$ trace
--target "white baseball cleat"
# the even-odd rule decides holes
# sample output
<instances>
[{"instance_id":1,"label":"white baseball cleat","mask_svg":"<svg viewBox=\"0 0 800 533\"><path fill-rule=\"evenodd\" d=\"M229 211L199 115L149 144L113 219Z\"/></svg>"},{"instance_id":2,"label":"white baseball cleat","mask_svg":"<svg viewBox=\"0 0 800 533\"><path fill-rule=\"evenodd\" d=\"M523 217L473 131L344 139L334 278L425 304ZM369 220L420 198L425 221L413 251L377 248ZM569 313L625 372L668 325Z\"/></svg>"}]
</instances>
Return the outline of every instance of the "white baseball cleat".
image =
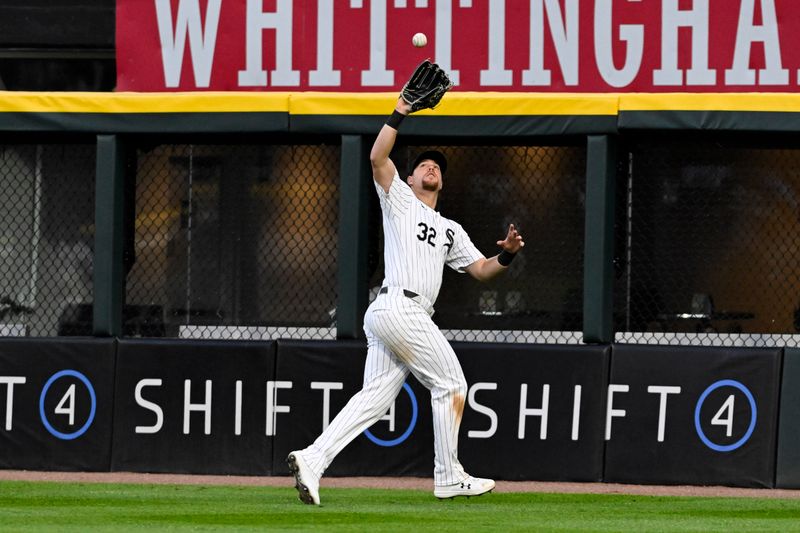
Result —
<instances>
[{"instance_id":1,"label":"white baseball cleat","mask_svg":"<svg viewBox=\"0 0 800 533\"><path fill-rule=\"evenodd\" d=\"M299 498L303 503L310 505L320 505L319 490L319 477L314 474L310 469L299 451L292 451L287 458L287 462L290 472L294 475L296 482L295 488L297 489Z\"/></svg>"},{"instance_id":2,"label":"white baseball cleat","mask_svg":"<svg viewBox=\"0 0 800 533\"><path fill-rule=\"evenodd\" d=\"M478 496L491 491L495 488L495 484L494 480L470 476L461 482L455 484L442 486L436 486L434 490L434 495L439 499L453 498L459 496Z\"/></svg>"}]
</instances>

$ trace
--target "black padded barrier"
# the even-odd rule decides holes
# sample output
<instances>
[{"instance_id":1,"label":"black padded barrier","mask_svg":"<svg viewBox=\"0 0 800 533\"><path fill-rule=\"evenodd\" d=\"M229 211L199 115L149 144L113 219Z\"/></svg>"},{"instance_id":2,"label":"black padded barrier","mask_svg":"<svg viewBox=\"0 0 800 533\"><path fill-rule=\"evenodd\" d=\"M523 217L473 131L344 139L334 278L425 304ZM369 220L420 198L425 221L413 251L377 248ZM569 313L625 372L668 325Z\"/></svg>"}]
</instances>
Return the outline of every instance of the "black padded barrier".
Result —
<instances>
[{"instance_id":1,"label":"black padded barrier","mask_svg":"<svg viewBox=\"0 0 800 533\"><path fill-rule=\"evenodd\" d=\"M608 482L646 484L676 484L774 487L778 404L782 349L713 348L628 345L613 345L607 413L608 423L604 480Z\"/></svg>"},{"instance_id":2,"label":"black padded barrier","mask_svg":"<svg viewBox=\"0 0 800 533\"><path fill-rule=\"evenodd\" d=\"M458 453L469 473L501 479L595 481L634 483L798 487L796 391L800 368L797 350L788 350L781 387L782 349L669 347L633 345L579 346L465 343L453 343L468 382ZM362 341L246 341L70 339L0 339L0 469L178 472L201 474L289 475L284 460L289 451L309 444L361 386L366 347ZM388 418L379 421L344 450L325 473L330 476L377 475L431 476L433 463L430 393L411 376L395 402L393 429ZM778 445L778 395L781 399L781 431Z\"/></svg>"},{"instance_id":3,"label":"black padded barrier","mask_svg":"<svg viewBox=\"0 0 800 533\"><path fill-rule=\"evenodd\" d=\"M212 474L271 475L272 442L267 421L270 389L273 378L275 346L274 342L119 340L114 421L112 470Z\"/></svg>"},{"instance_id":4,"label":"black padded barrier","mask_svg":"<svg viewBox=\"0 0 800 533\"><path fill-rule=\"evenodd\" d=\"M453 343L453 347L460 359L468 385L468 394L460 432L459 453L463 465L470 473L511 480L601 481L603 468L603 418L610 351L610 346L585 346L467 343Z\"/></svg>"},{"instance_id":5,"label":"black padded barrier","mask_svg":"<svg viewBox=\"0 0 800 533\"><path fill-rule=\"evenodd\" d=\"M0 339L0 468L11 469L70 471L108 471L110 462L115 343L114 339L67 339L45 338L9 339Z\"/></svg>"}]
</instances>

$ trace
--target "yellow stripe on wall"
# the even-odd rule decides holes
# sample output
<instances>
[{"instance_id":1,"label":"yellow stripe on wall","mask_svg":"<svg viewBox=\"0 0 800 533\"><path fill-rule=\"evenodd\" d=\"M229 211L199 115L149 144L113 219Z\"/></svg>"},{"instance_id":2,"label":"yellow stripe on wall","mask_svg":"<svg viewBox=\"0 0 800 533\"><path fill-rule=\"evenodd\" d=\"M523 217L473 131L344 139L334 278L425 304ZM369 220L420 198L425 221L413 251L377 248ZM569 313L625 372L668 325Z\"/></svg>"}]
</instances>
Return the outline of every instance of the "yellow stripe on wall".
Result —
<instances>
[{"instance_id":1,"label":"yellow stripe on wall","mask_svg":"<svg viewBox=\"0 0 800 533\"><path fill-rule=\"evenodd\" d=\"M304 92L293 94L290 100L289 109L290 114L299 115L387 115L391 114L398 96L397 92L387 93L348 93Z\"/></svg>"},{"instance_id":2,"label":"yellow stripe on wall","mask_svg":"<svg viewBox=\"0 0 800 533\"><path fill-rule=\"evenodd\" d=\"M122 93L68 92L6 92L0 92L0 112L105 113L143 113L284 112L301 115L390 115L398 97L398 93L355 93L309 92L287 93L257 92ZM543 93L462 92L450 92L435 110L420 111L419 115L479 116L528 115L613 115L617 113L618 95Z\"/></svg>"},{"instance_id":3,"label":"yellow stripe on wall","mask_svg":"<svg viewBox=\"0 0 800 533\"><path fill-rule=\"evenodd\" d=\"M665 93L661 94L653 93L630 93L619 95L619 111L742 111L765 112L800 112L800 94L792 93Z\"/></svg>"},{"instance_id":4,"label":"yellow stripe on wall","mask_svg":"<svg viewBox=\"0 0 800 533\"><path fill-rule=\"evenodd\" d=\"M420 111L417 115L456 116L550 115L617 115L618 96L614 94L516 93L490 92L450 92L443 99L437 109ZM290 100L290 115L388 115L393 111L399 93L334 93L308 92L293 94Z\"/></svg>"},{"instance_id":5,"label":"yellow stripe on wall","mask_svg":"<svg viewBox=\"0 0 800 533\"><path fill-rule=\"evenodd\" d=\"M0 112L77 113L193 113L233 112L288 112L290 93L242 92L138 93L58 92L32 92L0 91Z\"/></svg>"},{"instance_id":6,"label":"yellow stripe on wall","mask_svg":"<svg viewBox=\"0 0 800 533\"><path fill-rule=\"evenodd\" d=\"M156 93L34 92L0 91L0 112L67 113L106 113L110 114L143 113L283 112L298 115L389 115L393 109L399 93L393 92L368 93L306 92L180 92ZM461 92L449 92L436 109L421 111L418 115L455 116L484 116L617 115L619 111L721 111L800 112L800 93L624 93L590 94L577 93Z\"/></svg>"}]
</instances>

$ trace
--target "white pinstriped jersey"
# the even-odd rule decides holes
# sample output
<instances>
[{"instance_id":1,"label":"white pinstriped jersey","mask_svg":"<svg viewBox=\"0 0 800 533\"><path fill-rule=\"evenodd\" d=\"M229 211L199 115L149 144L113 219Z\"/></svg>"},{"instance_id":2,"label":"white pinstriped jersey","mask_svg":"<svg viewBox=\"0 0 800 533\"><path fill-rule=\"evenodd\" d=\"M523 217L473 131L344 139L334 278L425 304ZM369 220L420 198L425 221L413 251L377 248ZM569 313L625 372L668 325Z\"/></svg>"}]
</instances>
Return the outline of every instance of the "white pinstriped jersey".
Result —
<instances>
[{"instance_id":1,"label":"white pinstriped jersey","mask_svg":"<svg viewBox=\"0 0 800 533\"><path fill-rule=\"evenodd\" d=\"M461 273L466 267L484 256L478 251L461 225L440 215L417 198L410 187L400 179L396 171L387 194L376 181L375 185L380 200L384 230L384 249L385 277L382 286L392 286L410 290L427 298L431 303L435 302L440 289L445 264Z\"/></svg>"}]
</instances>

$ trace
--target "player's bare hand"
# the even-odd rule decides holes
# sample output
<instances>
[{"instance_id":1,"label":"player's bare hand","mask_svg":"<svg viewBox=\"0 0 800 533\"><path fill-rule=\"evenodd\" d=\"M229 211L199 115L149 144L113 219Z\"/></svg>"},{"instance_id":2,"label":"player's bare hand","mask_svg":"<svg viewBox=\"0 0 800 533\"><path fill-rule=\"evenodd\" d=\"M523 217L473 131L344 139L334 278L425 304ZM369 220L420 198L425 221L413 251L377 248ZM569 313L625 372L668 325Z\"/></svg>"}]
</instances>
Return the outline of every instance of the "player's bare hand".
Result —
<instances>
[{"instance_id":1,"label":"player's bare hand","mask_svg":"<svg viewBox=\"0 0 800 533\"><path fill-rule=\"evenodd\" d=\"M510 253L517 253L525 244L522 237L513 224L510 224L506 238L503 240L497 241L497 245L501 247L504 250Z\"/></svg>"}]
</instances>

